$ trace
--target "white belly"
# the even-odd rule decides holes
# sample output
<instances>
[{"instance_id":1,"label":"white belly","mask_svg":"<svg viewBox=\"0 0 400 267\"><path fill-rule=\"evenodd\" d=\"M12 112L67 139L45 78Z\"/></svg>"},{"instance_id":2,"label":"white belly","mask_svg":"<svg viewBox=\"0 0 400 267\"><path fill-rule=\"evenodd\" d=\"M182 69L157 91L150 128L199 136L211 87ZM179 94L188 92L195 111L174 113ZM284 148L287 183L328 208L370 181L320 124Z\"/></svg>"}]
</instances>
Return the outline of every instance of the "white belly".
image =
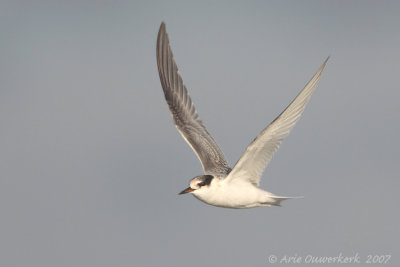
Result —
<instances>
[{"instance_id":1,"label":"white belly","mask_svg":"<svg viewBox=\"0 0 400 267\"><path fill-rule=\"evenodd\" d=\"M207 189L203 190L199 190L199 192L194 191L193 195L200 200L208 204L220 207L241 209L242 208L247 208L261 206L270 206L268 203L268 195L274 195L257 187L249 183L238 182L236 183L226 183L222 180L216 180L215 182L213 181Z\"/></svg>"}]
</instances>

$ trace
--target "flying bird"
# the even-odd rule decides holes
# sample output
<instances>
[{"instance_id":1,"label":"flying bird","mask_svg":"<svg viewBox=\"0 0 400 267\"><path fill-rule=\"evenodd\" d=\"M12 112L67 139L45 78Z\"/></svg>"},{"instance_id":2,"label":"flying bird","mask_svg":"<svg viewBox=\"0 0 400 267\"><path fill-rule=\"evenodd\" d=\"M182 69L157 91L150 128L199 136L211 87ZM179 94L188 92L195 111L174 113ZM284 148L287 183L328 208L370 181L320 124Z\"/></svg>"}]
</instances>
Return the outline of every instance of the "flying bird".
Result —
<instances>
[{"instance_id":1,"label":"flying bird","mask_svg":"<svg viewBox=\"0 0 400 267\"><path fill-rule=\"evenodd\" d=\"M235 166L231 169L223 153L200 119L177 67L170 45L165 23L162 22L158 33L156 51L159 75L164 94L176 127L182 136L197 155L203 167L204 175L195 176L189 183L189 187L184 190L179 194L191 193L198 199L208 204L219 207L241 209L262 206L280 206L281 201L295 197L279 196L259 188L259 184L262 173L283 140L289 133L300 117L313 92L314 91L329 57L324 62L316 73L304 88L281 114L270 123L250 144Z\"/></svg>"}]
</instances>

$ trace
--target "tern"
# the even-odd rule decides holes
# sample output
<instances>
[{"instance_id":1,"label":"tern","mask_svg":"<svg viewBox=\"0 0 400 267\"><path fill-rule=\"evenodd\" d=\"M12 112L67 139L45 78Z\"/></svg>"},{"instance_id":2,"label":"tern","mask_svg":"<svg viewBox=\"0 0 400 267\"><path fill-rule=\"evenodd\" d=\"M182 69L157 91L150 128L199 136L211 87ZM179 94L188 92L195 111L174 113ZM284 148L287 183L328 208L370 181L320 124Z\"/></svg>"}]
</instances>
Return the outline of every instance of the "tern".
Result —
<instances>
[{"instance_id":1,"label":"tern","mask_svg":"<svg viewBox=\"0 0 400 267\"><path fill-rule=\"evenodd\" d=\"M195 176L190 182L189 187L178 194L191 193L198 199L208 204L219 207L240 209L264 206L268 207L272 205L279 206L281 201L295 197L279 196L259 188L259 184L262 173L283 140L289 133L300 117L318 82L329 57L324 62L316 73L303 89L279 116L272 121L250 144L233 169L230 168L223 153L200 119L180 74L171 49L165 23L162 22L158 33L156 51L158 70L165 98L173 118L176 127L182 136L197 155L203 167L204 175Z\"/></svg>"}]
</instances>

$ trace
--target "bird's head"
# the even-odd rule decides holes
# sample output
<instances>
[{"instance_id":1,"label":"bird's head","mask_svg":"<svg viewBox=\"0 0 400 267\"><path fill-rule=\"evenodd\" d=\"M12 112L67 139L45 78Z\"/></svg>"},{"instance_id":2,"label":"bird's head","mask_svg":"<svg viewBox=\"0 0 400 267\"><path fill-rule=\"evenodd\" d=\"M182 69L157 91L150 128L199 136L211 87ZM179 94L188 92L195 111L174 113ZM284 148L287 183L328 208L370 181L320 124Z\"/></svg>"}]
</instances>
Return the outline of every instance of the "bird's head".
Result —
<instances>
[{"instance_id":1,"label":"bird's head","mask_svg":"<svg viewBox=\"0 0 400 267\"><path fill-rule=\"evenodd\" d=\"M200 189L205 187L209 185L214 177L211 175L203 175L201 176L197 176L190 181L189 187L179 193L180 194L192 193L193 192Z\"/></svg>"}]
</instances>

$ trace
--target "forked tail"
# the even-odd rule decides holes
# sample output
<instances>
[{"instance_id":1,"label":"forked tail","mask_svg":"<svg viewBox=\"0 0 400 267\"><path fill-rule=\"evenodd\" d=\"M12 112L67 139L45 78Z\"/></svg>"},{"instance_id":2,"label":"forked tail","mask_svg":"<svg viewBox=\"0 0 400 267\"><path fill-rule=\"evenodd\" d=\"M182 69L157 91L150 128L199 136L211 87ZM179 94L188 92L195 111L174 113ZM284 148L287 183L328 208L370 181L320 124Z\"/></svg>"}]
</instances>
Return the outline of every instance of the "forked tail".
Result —
<instances>
[{"instance_id":1,"label":"forked tail","mask_svg":"<svg viewBox=\"0 0 400 267\"><path fill-rule=\"evenodd\" d=\"M303 196L289 197L282 196L278 196L274 195L275 196L268 196L274 201L269 204L276 206L281 206L280 203L282 201L289 199L294 199L303 198Z\"/></svg>"}]
</instances>

